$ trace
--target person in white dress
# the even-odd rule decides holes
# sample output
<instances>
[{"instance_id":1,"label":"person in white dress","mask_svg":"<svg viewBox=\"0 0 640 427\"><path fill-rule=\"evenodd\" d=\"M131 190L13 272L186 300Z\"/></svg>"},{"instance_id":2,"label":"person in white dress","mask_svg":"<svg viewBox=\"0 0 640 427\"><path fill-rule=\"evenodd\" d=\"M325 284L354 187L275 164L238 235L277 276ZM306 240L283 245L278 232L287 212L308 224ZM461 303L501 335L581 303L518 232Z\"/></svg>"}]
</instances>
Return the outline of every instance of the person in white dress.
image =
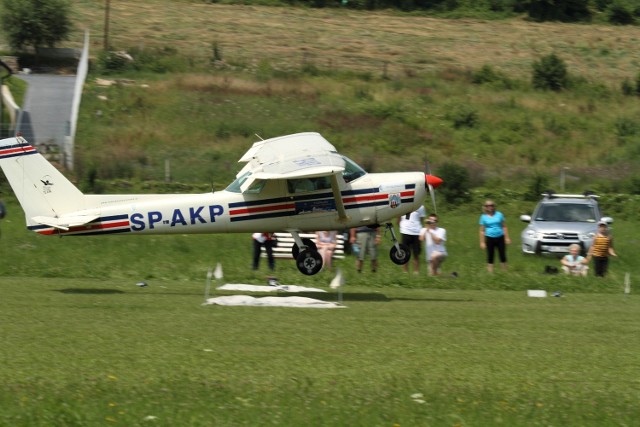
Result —
<instances>
[{"instance_id":1,"label":"person in white dress","mask_svg":"<svg viewBox=\"0 0 640 427\"><path fill-rule=\"evenodd\" d=\"M319 252L323 260L323 265L321 269L331 271L332 269L332 263L334 252L336 248L337 244L337 231L333 230L329 231L316 231L316 245Z\"/></svg>"}]
</instances>

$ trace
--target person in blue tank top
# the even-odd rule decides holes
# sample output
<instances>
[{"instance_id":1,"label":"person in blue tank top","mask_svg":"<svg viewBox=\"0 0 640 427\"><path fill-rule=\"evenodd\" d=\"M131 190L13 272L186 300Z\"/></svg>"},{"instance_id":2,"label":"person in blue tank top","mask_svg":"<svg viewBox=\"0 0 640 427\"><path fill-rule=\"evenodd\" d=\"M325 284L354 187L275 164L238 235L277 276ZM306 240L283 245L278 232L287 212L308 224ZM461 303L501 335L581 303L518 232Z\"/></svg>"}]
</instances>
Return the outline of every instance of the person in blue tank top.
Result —
<instances>
[{"instance_id":1,"label":"person in blue tank top","mask_svg":"<svg viewBox=\"0 0 640 427\"><path fill-rule=\"evenodd\" d=\"M482 250L486 250L487 258L487 268L488 272L492 273L494 269L494 256L496 248L498 251L502 269L507 270L506 245L511 243L508 233L504 215L496 209L495 203L488 199L484 204L484 212L480 217L479 223L480 227L479 235L480 239L480 246Z\"/></svg>"}]
</instances>

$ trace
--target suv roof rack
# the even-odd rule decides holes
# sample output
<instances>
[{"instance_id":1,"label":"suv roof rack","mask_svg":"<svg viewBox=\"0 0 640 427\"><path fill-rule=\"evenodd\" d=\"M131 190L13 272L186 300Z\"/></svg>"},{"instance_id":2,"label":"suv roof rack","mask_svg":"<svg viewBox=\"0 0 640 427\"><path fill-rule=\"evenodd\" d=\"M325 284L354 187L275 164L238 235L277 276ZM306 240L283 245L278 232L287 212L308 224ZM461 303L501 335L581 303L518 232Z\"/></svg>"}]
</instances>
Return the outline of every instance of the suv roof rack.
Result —
<instances>
[{"instance_id":1,"label":"suv roof rack","mask_svg":"<svg viewBox=\"0 0 640 427\"><path fill-rule=\"evenodd\" d=\"M557 198L570 198L583 199L587 198L596 200L599 196L590 191L586 191L582 194L560 194L556 193L551 190L549 190L542 193L542 194L546 199Z\"/></svg>"}]
</instances>

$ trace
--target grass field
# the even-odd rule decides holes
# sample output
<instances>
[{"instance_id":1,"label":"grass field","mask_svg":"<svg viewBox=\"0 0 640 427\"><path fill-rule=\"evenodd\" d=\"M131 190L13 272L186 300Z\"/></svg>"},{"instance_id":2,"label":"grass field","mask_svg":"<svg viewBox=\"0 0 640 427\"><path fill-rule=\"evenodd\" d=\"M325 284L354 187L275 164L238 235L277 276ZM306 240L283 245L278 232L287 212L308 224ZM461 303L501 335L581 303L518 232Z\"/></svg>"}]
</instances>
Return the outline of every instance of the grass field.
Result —
<instances>
[{"instance_id":1,"label":"grass field","mask_svg":"<svg viewBox=\"0 0 640 427\"><path fill-rule=\"evenodd\" d=\"M640 350L637 294L623 294L624 272L637 276L639 268L632 261L638 245L633 222L619 221L615 228L620 259L612 260L611 274L604 279L542 275L544 265L557 263L555 259L526 257L517 251L519 224L510 221L515 246L510 249L510 271L487 275L477 241L476 214L454 213L446 216L451 256L444 265L446 275L455 269L461 277L428 278L423 275L403 274L385 256L390 242L384 241L379 272L356 274L351 257L337 262L347 276L342 298L347 308L336 310L202 306L207 268L222 263L225 282L263 284L267 273L265 264L258 273L249 271L249 235L72 238L48 238L24 231L23 217L12 199L7 197L9 216L3 220L0 247L0 318L2 341L0 372L0 426L85 426L89 425L236 426L271 425L438 426L533 425L630 426L636 422L640 372L637 355ZM290 261L278 261L276 274L282 283L309 285L326 289L332 275L326 272L310 277L300 275ZM562 297L527 298L526 289L560 290ZM319 298L337 302L339 295L332 290ZM135 285L142 279L150 285L144 289ZM504 205L509 219L515 207Z\"/></svg>"},{"instance_id":2,"label":"grass field","mask_svg":"<svg viewBox=\"0 0 640 427\"><path fill-rule=\"evenodd\" d=\"M201 306L203 282L154 281L149 288L138 288L123 280L15 278L2 278L1 318L3 337L0 398L0 426L85 426L89 425L236 426L265 425L441 426L534 425L628 426L636 424L640 371L638 364L638 299L617 294L566 293L562 298L527 298L523 291L489 291L348 287L343 296L347 308L335 310ZM335 292L323 297L336 301Z\"/></svg>"}]
</instances>

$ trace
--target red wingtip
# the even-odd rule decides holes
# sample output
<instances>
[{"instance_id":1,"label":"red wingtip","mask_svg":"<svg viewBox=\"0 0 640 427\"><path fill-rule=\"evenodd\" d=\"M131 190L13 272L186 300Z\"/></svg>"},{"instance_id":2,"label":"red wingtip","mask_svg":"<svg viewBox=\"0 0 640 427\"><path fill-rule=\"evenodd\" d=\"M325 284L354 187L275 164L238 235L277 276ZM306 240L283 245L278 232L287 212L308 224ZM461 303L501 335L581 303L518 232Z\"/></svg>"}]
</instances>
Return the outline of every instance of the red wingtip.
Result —
<instances>
[{"instance_id":1,"label":"red wingtip","mask_svg":"<svg viewBox=\"0 0 640 427\"><path fill-rule=\"evenodd\" d=\"M443 183L442 179L433 175L425 174L425 185L426 183L428 188L429 184L434 189L438 187Z\"/></svg>"}]
</instances>

